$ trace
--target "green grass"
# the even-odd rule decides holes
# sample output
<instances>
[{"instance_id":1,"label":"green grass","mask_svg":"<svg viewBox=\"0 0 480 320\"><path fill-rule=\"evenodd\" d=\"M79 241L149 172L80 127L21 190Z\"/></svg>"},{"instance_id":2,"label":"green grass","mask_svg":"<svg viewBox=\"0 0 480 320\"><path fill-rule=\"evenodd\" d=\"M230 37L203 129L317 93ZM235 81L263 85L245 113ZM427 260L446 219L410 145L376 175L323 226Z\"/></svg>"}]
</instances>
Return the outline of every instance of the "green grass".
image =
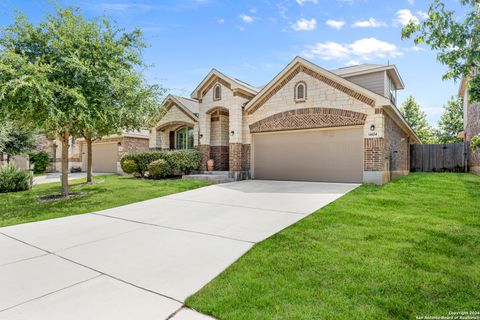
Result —
<instances>
[{"instance_id":1,"label":"green grass","mask_svg":"<svg viewBox=\"0 0 480 320\"><path fill-rule=\"evenodd\" d=\"M469 174L428 174L418 173L402 178L384 186L364 185L331 204L256 246L212 282L186 301L188 306L223 320L244 319L414 319L418 316L448 315L450 311L480 311L480 177Z\"/></svg>"},{"instance_id":2,"label":"green grass","mask_svg":"<svg viewBox=\"0 0 480 320\"><path fill-rule=\"evenodd\" d=\"M0 227L17 224L91 212L167 195L197 188L208 185L207 183L195 180L146 180L123 176L109 175L94 178L96 183L91 185L81 184L85 179L74 180L70 181L71 191L80 191L88 193L82 197L50 202L37 202L38 196L60 193L60 183L52 183L34 186L32 190L21 192L0 194Z\"/></svg>"}]
</instances>

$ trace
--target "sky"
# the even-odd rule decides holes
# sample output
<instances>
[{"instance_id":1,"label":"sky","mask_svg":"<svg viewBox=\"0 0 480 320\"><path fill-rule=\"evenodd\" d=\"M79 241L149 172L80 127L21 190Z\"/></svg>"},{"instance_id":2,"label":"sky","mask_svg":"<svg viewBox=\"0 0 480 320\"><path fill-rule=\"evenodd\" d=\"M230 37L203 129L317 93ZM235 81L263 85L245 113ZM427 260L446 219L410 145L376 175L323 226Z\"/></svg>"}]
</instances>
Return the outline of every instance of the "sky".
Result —
<instances>
[{"instance_id":1,"label":"sky","mask_svg":"<svg viewBox=\"0 0 480 320\"><path fill-rule=\"evenodd\" d=\"M151 66L145 73L149 83L157 83L173 94L188 96L212 68L256 86L265 85L296 56L301 56L326 69L332 69L360 63L396 64L406 88L398 93L399 105L412 94L427 114L430 123L435 127L442 113L442 107L458 90L458 82L441 80L446 67L437 62L435 53L425 46L414 47L413 40L401 40L401 27L411 19L422 19L431 0L259 0L255 1L225 0L75 0L58 0L61 5L79 7L84 15L91 17L106 15L127 31L137 27L142 29L149 47L144 52L145 62ZM40 22L53 7L53 2L48 0L0 0L0 27L12 24L16 8L25 13L32 22ZM456 0L446 0L448 7L456 11L460 17L464 10Z\"/></svg>"}]
</instances>

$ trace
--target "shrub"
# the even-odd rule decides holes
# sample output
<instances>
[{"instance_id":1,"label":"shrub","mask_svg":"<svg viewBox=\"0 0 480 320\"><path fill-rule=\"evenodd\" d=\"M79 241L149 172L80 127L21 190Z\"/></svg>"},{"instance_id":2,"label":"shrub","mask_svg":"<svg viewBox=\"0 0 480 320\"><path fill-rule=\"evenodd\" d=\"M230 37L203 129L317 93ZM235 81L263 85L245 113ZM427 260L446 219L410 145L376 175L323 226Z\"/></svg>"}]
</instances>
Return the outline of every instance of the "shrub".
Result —
<instances>
[{"instance_id":1,"label":"shrub","mask_svg":"<svg viewBox=\"0 0 480 320\"><path fill-rule=\"evenodd\" d=\"M48 153L44 151L39 152L30 153L29 155L29 159L31 166L33 163L33 170L35 174L42 173L43 173L47 170L49 163L49 157Z\"/></svg>"},{"instance_id":2,"label":"shrub","mask_svg":"<svg viewBox=\"0 0 480 320\"><path fill-rule=\"evenodd\" d=\"M195 150L176 150L174 151L167 151L165 156L167 161L169 162L172 167L174 171L178 171L184 174L188 174L193 171L199 169L201 164L201 159L202 157L200 152Z\"/></svg>"},{"instance_id":3,"label":"shrub","mask_svg":"<svg viewBox=\"0 0 480 320\"><path fill-rule=\"evenodd\" d=\"M31 171L17 168L14 164L8 164L10 165L0 166L0 193L12 192L28 190L32 187L32 176Z\"/></svg>"},{"instance_id":4,"label":"shrub","mask_svg":"<svg viewBox=\"0 0 480 320\"><path fill-rule=\"evenodd\" d=\"M470 146L472 151L475 151L480 150L480 135L475 135L471 140L471 144Z\"/></svg>"},{"instance_id":5,"label":"shrub","mask_svg":"<svg viewBox=\"0 0 480 320\"><path fill-rule=\"evenodd\" d=\"M121 165L123 172L127 173L128 174L137 174L138 172L138 167L135 161L133 160L124 160L126 161L121 161Z\"/></svg>"},{"instance_id":6,"label":"shrub","mask_svg":"<svg viewBox=\"0 0 480 320\"><path fill-rule=\"evenodd\" d=\"M142 177L144 177L146 172L148 171L148 165L152 162L157 160L165 158L161 152L139 152L135 153L127 154L122 157L121 161L122 170L124 165L125 161L130 160L135 163L137 167L135 175Z\"/></svg>"},{"instance_id":7,"label":"shrub","mask_svg":"<svg viewBox=\"0 0 480 320\"><path fill-rule=\"evenodd\" d=\"M157 151L133 153L124 155L120 162L124 172L129 173L124 168L126 163L132 167L131 173L144 178L146 174L149 170L148 165L156 160L163 159L170 165L172 172L177 172L181 174L189 174L190 172L199 168L201 163L201 153L195 150L175 150L171 151ZM126 161L132 161L137 166L136 168Z\"/></svg>"},{"instance_id":8,"label":"shrub","mask_svg":"<svg viewBox=\"0 0 480 320\"><path fill-rule=\"evenodd\" d=\"M172 170L171 166L166 160L162 159L159 159L152 162L148 165L148 171L149 177L153 178L154 179L159 179L167 177L171 175L172 175Z\"/></svg>"}]
</instances>

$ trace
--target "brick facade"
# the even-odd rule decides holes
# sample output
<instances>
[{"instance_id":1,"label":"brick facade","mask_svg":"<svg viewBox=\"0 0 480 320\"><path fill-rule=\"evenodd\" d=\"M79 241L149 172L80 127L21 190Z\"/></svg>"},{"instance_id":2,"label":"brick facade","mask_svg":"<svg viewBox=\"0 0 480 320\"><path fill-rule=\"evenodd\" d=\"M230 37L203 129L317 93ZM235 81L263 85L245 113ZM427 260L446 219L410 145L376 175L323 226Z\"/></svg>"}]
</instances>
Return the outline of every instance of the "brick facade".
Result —
<instances>
[{"instance_id":1,"label":"brick facade","mask_svg":"<svg viewBox=\"0 0 480 320\"><path fill-rule=\"evenodd\" d=\"M473 104L468 104L466 107L467 116L466 117L466 124L465 129L466 137L466 141L471 141L472 137L480 133L480 103L475 103ZM474 173L480 174L480 151L475 152L471 151L469 154L468 165L471 171L476 172Z\"/></svg>"},{"instance_id":2,"label":"brick facade","mask_svg":"<svg viewBox=\"0 0 480 320\"><path fill-rule=\"evenodd\" d=\"M242 170L245 171L249 171L250 169L251 148L251 145L249 144L242 144Z\"/></svg>"},{"instance_id":3,"label":"brick facade","mask_svg":"<svg viewBox=\"0 0 480 320\"><path fill-rule=\"evenodd\" d=\"M409 140L407 136L399 126L387 115L385 115L384 138L385 136L384 151L385 159L389 161L386 169L389 169L391 175L391 179L394 179L400 176L407 175L410 167L409 158L410 147L409 146Z\"/></svg>"},{"instance_id":4,"label":"brick facade","mask_svg":"<svg viewBox=\"0 0 480 320\"><path fill-rule=\"evenodd\" d=\"M243 157L242 148L242 144L240 143L230 143L229 147L230 149L230 154L229 161L230 171L241 171L242 169L242 155Z\"/></svg>"},{"instance_id":5,"label":"brick facade","mask_svg":"<svg viewBox=\"0 0 480 320\"><path fill-rule=\"evenodd\" d=\"M350 126L363 125L367 117L367 114L334 108L301 108L278 113L256 122L249 126L251 133L288 130L297 129L305 129Z\"/></svg>"},{"instance_id":6,"label":"brick facade","mask_svg":"<svg viewBox=\"0 0 480 320\"><path fill-rule=\"evenodd\" d=\"M210 146L210 151L209 158L214 160L214 170L219 171L225 171L229 170L229 146L212 146L214 145Z\"/></svg>"},{"instance_id":7,"label":"brick facade","mask_svg":"<svg viewBox=\"0 0 480 320\"><path fill-rule=\"evenodd\" d=\"M364 138L364 171L384 171L384 138Z\"/></svg>"},{"instance_id":8,"label":"brick facade","mask_svg":"<svg viewBox=\"0 0 480 320\"><path fill-rule=\"evenodd\" d=\"M198 145L197 148L200 153L201 151L202 157L200 170L205 171L207 170L207 162L210 158L210 145Z\"/></svg>"}]
</instances>

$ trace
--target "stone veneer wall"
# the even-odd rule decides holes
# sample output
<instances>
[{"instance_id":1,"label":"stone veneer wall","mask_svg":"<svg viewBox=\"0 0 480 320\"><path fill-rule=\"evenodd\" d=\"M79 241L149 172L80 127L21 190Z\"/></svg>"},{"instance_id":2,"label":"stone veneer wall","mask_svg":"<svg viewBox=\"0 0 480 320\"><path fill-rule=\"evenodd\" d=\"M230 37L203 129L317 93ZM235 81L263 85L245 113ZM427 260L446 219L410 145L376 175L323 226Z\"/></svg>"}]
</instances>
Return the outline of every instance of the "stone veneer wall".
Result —
<instances>
[{"instance_id":1,"label":"stone veneer wall","mask_svg":"<svg viewBox=\"0 0 480 320\"><path fill-rule=\"evenodd\" d=\"M240 143L230 143L230 155L229 159L230 171L241 171L242 169L242 155L243 157L242 150L242 144Z\"/></svg>"},{"instance_id":2,"label":"stone veneer wall","mask_svg":"<svg viewBox=\"0 0 480 320\"><path fill-rule=\"evenodd\" d=\"M122 145L119 149L118 156L118 160L119 162L124 154L138 152L149 151L149 140L147 139L131 137L123 137L122 141Z\"/></svg>"},{"instance_id":3,"label":"stone veneer wall","mask_svg":"<svg viewBox=\"0 0 480 320\"><path fill-rule=\"evenodd\" d=\"M466 141L471 141L472 137L480 133L480 103L476 103L472 104L467 104L467 121L465 130L466 134ZM480 174L480 151L472 152L472 150L469 154L468 165L471 171Z\"/></svg>"}]
</instances>

